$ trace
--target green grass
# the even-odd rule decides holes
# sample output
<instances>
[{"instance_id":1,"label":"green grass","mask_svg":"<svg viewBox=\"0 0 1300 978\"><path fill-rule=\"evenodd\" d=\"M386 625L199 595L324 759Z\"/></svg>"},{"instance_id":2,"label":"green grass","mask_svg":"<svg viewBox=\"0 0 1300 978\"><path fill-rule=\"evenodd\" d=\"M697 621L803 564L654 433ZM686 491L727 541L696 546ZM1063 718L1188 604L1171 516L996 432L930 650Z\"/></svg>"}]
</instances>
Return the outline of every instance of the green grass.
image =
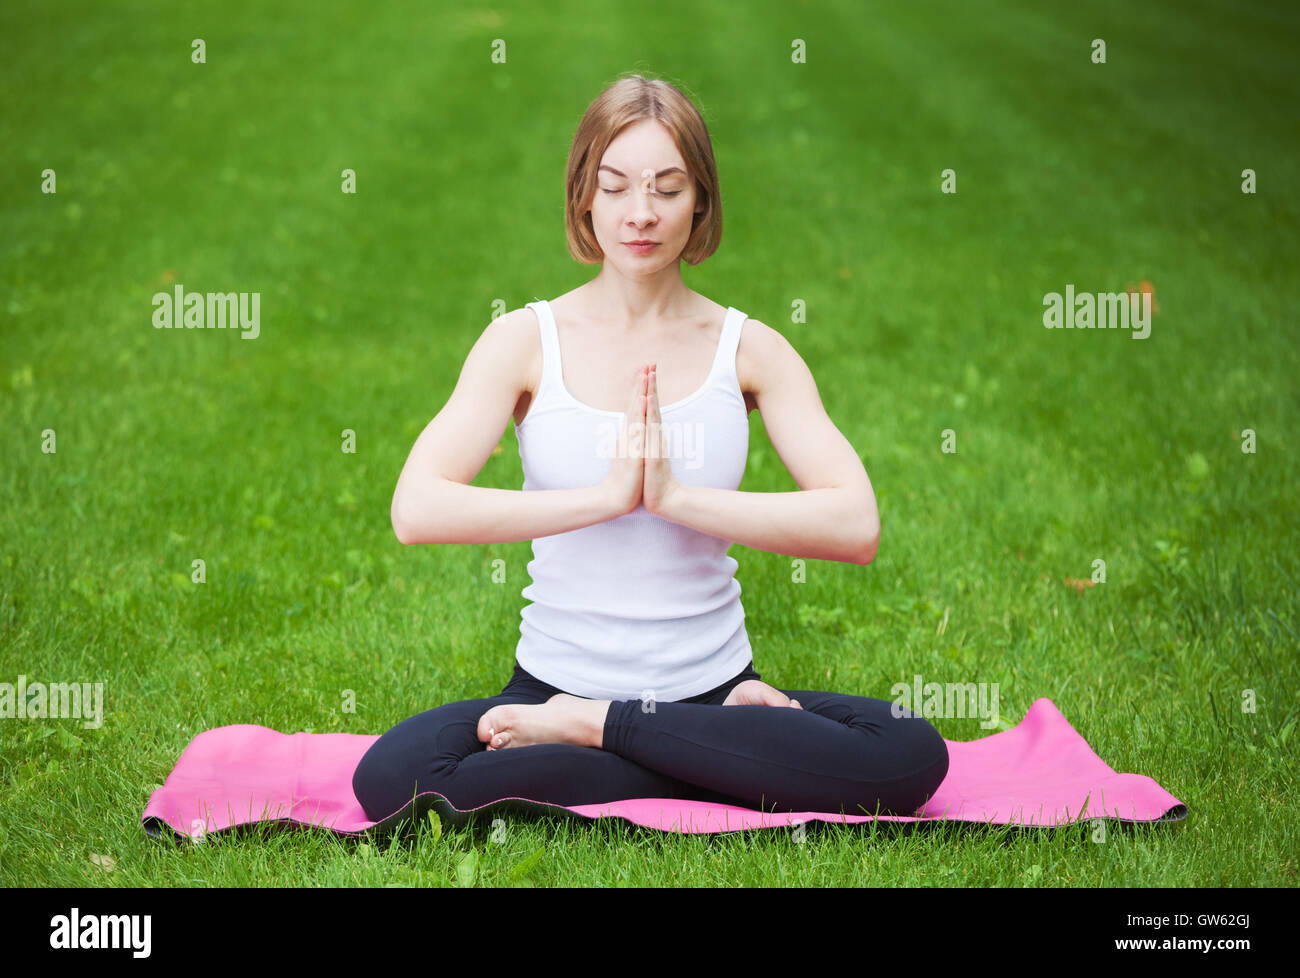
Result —
<instances>
[{"instance_id":1,"label":"green grass","mask_svg":"<svg viewBox=\"0 0 1300 978\"><path fill-rule=\"evenodd\" d=\"M7 885L939 885L1296 886L1295 730L1300 683L1295 256L1299 254L1294 59L1300 16L1284 3L1229 11L1213 3L1037 5L772 3L738 22L730 5L632 8L507 4L494 7L314 4L129 5L8 3L0 7L0 208L0 666L0 681L104 681L106 722L0 720L0 881ZM1048 696L1112 768L1151 776L1190 807L1186 823L1092 838L1088 831L825 829L690 838L605 822L518 819L366 845L320 833L263 830L179 848L145 838L138 818L192 736L223 723L374 734L437 703L498 693L511 669L530 544L402 548L387 523L392 488L414 438L450 394L465 354L494 311L561 294L593 275L563 248L563 167L573 129L589 100L620 72L639 68L688 86L708 120L721 170L726 233L719 253L684 276L690 287L782 330L810 365L829 414L861 455L881 503L882 544L870 567L812 561L797 585L787 557L734 546L757 667L772 684L888 697L895 681L999 682L1002 717L1017 723L1035 699ZM1150 336L1044 330L1041 300L1051 290L1113 291L1146 278L1160 305ZM150 297L170 276L192 291L261 291L262 336L153 330ZM755 415L744 491L795 489ZM520 488L512 429L474 484ZM975 720L937 719L949 740L985 736ZM1088 577L1101 557L1108 581L1078 594L1063 579ZM342 168L357 170L359 194L339 193ZM1091 38L1107 39L1107 65L1089 62ZM937 192L944 168L957 170L958 194ZM808 64L790 64L791 39L807 41ZM207 64L189 62L193 37L207 40ZM44 168L57 171L58 195L39 193ZM1245 167L1257 170L1259 193L1240 193ZM507 41L507 64L490 63L492 39ZM957 432L957 454L938 450L944 428ZM197 557L207 561L207 584L188 581ZM1258 452L1240 451L1243 428L1257 431ZM357 453L339 451L342 429L356 431ZM342 690L356 690L357 712L340 712ZM57 432L57 453L40 452L45 428Z\"/></svg>"}]
</instances>

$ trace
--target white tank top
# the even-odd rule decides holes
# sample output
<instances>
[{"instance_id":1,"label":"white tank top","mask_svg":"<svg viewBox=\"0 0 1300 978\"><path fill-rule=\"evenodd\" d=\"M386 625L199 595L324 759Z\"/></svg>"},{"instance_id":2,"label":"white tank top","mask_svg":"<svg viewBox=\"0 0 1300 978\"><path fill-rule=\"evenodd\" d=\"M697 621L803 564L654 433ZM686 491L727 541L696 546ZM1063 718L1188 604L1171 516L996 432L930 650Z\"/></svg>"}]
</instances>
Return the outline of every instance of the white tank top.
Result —
<instances>
[{"instance_id":1,"label":"white tank top","mask_svg":"<svg viewBox=\"0 0 1300 978\"><path fill-rule=\"evenodd\" d=\"M566 692L595 699L652 699L669 703L711 690L742 671L752 658L735 572L739 564L726 553L732 542L657 517L641 505L624 516L532 540L531 582L520 594L533 603L522 608L517 661L530 674ZM564 385L556 323L548 302L541 300L526 304L538 316L543 356L542 376L523 423L515 426L526 491L589 487L602 483L608 474L624 414L590 407L577 400ZM661 407L671 469L678 483L735 490L741 482L747 460L749 421L734 362L746 314L729 307L709 375L701 388L683 399Z\"/></svg>"}]
</instances>

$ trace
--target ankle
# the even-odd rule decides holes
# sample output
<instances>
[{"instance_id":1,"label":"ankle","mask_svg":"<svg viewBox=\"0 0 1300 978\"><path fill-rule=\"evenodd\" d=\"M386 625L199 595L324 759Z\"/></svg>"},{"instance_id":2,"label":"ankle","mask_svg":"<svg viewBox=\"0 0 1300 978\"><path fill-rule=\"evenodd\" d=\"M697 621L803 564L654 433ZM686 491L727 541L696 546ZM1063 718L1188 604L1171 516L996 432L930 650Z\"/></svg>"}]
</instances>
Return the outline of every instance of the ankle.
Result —
<instances>
[{"instance_id":1,"label":"ankle","mask_svg":"<svg viewBox=\"0 0 1300 978\"><path fill-rule=\"evenodd\" d=\"M599 749L603 749L604 730L609 710L612 704L610 700L598 700L591 703L586 741L587 745Z\"/></svg>"}]
</instances>

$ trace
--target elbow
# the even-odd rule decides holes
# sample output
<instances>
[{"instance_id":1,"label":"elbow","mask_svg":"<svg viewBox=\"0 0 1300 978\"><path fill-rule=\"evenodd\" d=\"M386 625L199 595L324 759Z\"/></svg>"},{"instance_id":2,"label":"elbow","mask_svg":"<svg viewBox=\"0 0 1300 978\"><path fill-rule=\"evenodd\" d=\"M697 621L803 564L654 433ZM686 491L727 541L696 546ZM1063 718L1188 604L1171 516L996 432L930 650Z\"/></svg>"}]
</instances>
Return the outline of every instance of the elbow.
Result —
<instances>
[{"instance_id":1,"label":"elbow","mask_svg":"<svg viewBox=\"0 0 1300 978\"><path fill-rule=\"evenodd\" d=\"M444 544L458 541L449 538L446 522L439 516L446 508L441 499L437 497L431 501L426 498L413 497L410 491L395 491L390 510L390 520L395 536L402 545Z\"/></svg>"},{"instance_id":2,"label":"elbow","mask_svg":"<svg viewBox=\"0 0 1300 978\"><path fill-rule=\"evenodd\" d=\"M404 545L409 545L415 542L410 526L398 504L397 498L395 496L390 512L391 525L398 541Z\"/></svg>"},{"instance_id":3,"label":"elbow","mask_svg":"<svg viewBox=\"0 0 1300 978\"><path fill-rule=\"evenodd\" d=\"M395 536L399 542L404 545L409 545L413 542L405 525L400 522L395 518L392 524Z\"/></svg>"},{"instance_id":4,"label":"elbow","mask_svg":"<svg viewBox=\"0 0 1300 978\"><path fill-rule=\"evenodd\" d=\"M874 495L868 486L864 508L866 518L862 527L863 532L857 552L856 562L862 565L869 565L874 559L878 550L881 529L878 508Z\"/></svg>"},{"instance_id":5,"label":"elbow","mask_svg":"<svg viewBox=\"0 0 1300 978\"><path fill-rule=\"evenodd\" d=\"M873 561L878 549L880 536L879 527L877 525L872 527L866 538L865 543L858 548L854 562L861 565L868 565Z\"/></svg>"}]
</instances>

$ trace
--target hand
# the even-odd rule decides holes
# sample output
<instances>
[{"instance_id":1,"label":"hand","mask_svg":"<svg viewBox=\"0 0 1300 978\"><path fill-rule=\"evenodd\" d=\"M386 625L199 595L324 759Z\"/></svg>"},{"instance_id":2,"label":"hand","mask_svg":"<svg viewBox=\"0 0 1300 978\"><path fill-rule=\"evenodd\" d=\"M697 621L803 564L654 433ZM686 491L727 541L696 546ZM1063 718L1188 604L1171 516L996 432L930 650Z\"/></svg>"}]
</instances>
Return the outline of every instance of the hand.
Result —
<instances>
[{"instance_id":1,"label":"hand","mask_svg":"<svg viewBox=\"0 0 1300 978\"><path fill-rule=\"evenodd\" d=\"M747 680L735 685L722 705L759 705L803 709L798 701L790 698L783 692L759 680Z\"/></svg>"},{"instance_id":2,"label":"hand","mask_svg":"<svg viewBox=\"0 0 1300 978\"><path fill-rule=\"evenodd\" d=\"M611 497L618 517L635 509L641 503L643 484L647 372L644 366L635 371L633 386L626 406L624 423L620 431L616 452L604 484Z\"/></svg>"},{"instance_id":3,"label":"hand","mask_svg":"<svg viewBox=\"0 0 1300 978\"><path fill-rule=\"evenodd\" d=\"M647 394L645 416L644 477L642 492L642 501L647 511L662 516L669 507L671 498L682 488L673 474L668 455L670 444L664 433L657 390L656 365L651 363L646 388Z\"/></svg>"}]
</instances>

